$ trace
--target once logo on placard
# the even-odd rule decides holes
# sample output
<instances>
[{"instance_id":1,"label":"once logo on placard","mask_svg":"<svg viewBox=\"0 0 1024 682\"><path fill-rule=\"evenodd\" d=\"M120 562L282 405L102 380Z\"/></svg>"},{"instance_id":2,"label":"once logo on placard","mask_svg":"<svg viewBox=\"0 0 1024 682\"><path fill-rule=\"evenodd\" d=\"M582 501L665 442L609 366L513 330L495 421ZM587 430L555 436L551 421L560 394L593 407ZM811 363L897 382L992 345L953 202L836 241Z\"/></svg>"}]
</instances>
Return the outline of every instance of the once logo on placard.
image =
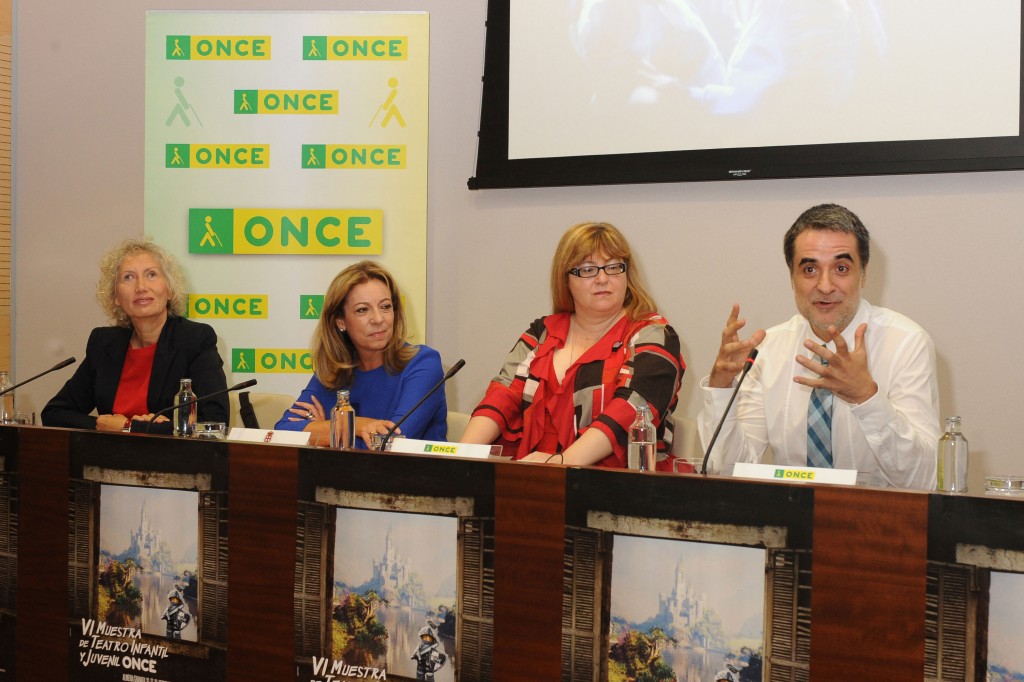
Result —
<instances>
[{"instance_id":1,"label":"once logo on placard","mask_svg":"<svg viewBox=\"0 0 1024 682\"><path fill-rule=\"evenodd\" d=\"M192 318L233 319L266 319L268 315L268 295L263 294L255 295L189 294L188 298L187 317Z\"/></svg>"},{"instance_id":2,"label":"once logo on placard","mask_svg":"<svg viewBox=\"0 0 1024 682\"><path fill-rule=\"evenodd\" d=\"M270 349L248 348L232 348L232 354L231 371L237 373L312 373L312 357L309 349Z\"/></svg>"},{"instance_id":3,"label":"once logo on placard","mask_svg":"<svg viewBox=\"0 0 1024 682\"><path fill-rule=\"evenodd\" d=\"M383 210L377 209L239 209L190 208L189 213L189 252L196 254L313 254L378 255L382 253L383 235Z\"/></svg>"},{"instance_id":4,"label":"once logo on placard","mask_svg":"<svg viewBox=\"0 0 1024 682\"><path fill-rule=\"evenodd\" d=\"M233 112L239 115L267 115L271 114L304 115L338 114L339 92L336 90L268 90L242 89L234 91Z\"/></svg>"},{"instance_id":5,"label":"once logo on placard","mask_svg":"<svg viewBox=\"0 0 1024 682\"><path fill-rule=\"evenodd\" d=\"M303 60L311 61L322 60L389 61L408 60L408 36L303 36Z\"/></svg>"},{"instance_id":6,"label":"once logo on placard","mask_svg":"<svg viewBox=\"0 0 1024 682\"><path fill-rule=\"evenodd\" d=\"M430 444L426 444L423 451L427 453L454 454L457 452L457 446Z\"/></svg>"},{"instance_id":7,"label":"once logo on placard","mask_svg":"<svg viewBox=\"0 0 1024 682\"><path fill-rule=\"evenodd\" d=\"M166 35L165 56L167 60L269 60L271 56L271 36L264 36Z\"/></svg>"},{"instance_id":8,"label":"once logo on placard","mask_svg":"<svg viewBox=\"0 0 1024 682\"><path fill-rule=\"evenodd\" d=\"M302 144L301 168L307 169L406 169L406 145L346 145Z\"/></svg>"},{"instance_id":9,"label":"once logo on placard","mask_svg":"<svg viewBox=\"0 0 1024 682\"><path fill-rule=\"evenodd\" d=\"M257 168L262 169L270 167L270 144L202 144L168 143L165 147L165 168Z\"/></svg>"},{"instance_id":10,"label":"once logo on placard","mask_svg":"<svg viewBox=\"0 0 1024 682\"><path fill-rule=\"evenodd\" d=\"M776 469L774 472L774 478L804 480L814 480L816 472L810 471L794 471L783 469Z\"/></svg>"}]
</instances>

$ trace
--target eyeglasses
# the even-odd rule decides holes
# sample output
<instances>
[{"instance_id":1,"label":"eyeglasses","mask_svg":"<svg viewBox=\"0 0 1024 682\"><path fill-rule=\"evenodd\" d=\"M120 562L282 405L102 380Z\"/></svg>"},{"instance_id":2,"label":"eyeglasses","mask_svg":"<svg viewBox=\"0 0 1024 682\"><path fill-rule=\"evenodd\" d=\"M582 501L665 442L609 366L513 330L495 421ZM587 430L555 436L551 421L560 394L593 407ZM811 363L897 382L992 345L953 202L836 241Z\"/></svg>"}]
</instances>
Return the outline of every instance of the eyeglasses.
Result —
<instances>
[{"instance_id":1,"label":"eyeglasses","mask_svg":"<svg viewBox=\"0 0 1024 682\"><path fill-rule=\"evenodd\" d=\"M580 278L593 278L597 276L599 272L603 270L609 276L621 274L627 271L627 264L624 262L607 264L603 266L588 265L570 269L567 273Z\"/></svg>"}]
</instances>

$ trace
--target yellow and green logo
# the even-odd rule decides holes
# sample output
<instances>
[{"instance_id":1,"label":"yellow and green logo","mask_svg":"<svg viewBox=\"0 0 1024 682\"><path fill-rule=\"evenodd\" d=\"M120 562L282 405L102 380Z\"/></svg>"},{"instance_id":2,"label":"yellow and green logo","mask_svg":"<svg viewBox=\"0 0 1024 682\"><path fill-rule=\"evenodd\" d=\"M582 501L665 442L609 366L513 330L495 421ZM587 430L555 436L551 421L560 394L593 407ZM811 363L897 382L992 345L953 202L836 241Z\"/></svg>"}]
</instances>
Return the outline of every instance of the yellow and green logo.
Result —
<instances>
[{"instance_id":1,"label":"yellow and green logo","mask_svg":"<svg viewBox=\"0 0 1024 682\"><path fill-rule=\"evenodd\" d=\"M406 169L406 145L345 145L303 144L302 149L302 169Z\"/></svg>"},{"instance_id":2,"label":"yellow and green logo","mask_svg":"<svg viewBox=\"0 0 1024 682\"><path fill-rule=\"evenodd\" d=\"M224 36L202 35L166 35L165 55L167 60L271 60L271 36Z\"/></svg>"},{"instance_id":3,"label":"yellow and green logo","mask_svg":"<svg viewBox=\"0 0 1024 682\"><path fill-rule=\"evenodd\" d=\"M271 115L275 114L292 115L326 115L338 113L339 94L337 90L260 90L244 89L234 91L234 113L240 115Z\"/></svg>"},{"instance_id":4,"label":"yellow and green logo","mask_svg":"<svg viewBox=\"0 0 1024 682\"><path fill-rule=\"evenodd\" d=\"M408 36L317 36L303 36L303 60L309 61L322 60L386 61L408 60Z\"/></svg>"},{"instance_id":5,"label":"yellow and green logo","mask_svg":"<svg viewBox=\"0 0 1024 682\"><path fill-rule=\"evenodd\" d=\"M300 319L319 319L323 307L324 295L300 295L299 302Z\"/></svg>"},{"instance_id":6,"label":"yellow and green logo","mask_svg":"<svg viewBox=\"0 0 1024 682\"><path fill-rule=\"evenodd\" d=\"M307 349L271 349L249 348L232 348L232 354L231 371L237 373L312 373L312 363L311 352Z\"/></svg>"},{"instance_id":7,"label":"yellow and green logo","mask_svg":"<svg viewBox=\"0 0 1024 682\"><path fill-rule=\"evenodd\" d=\"M243 168L264 169L270 167L270 144L201 144L167 143L165 147L165 167L185 169L190 168Z\"/></svg>"},{"instance_id":8,"label":"yellow and green logo","mask_svg":"<svg viewBox=\"0 0 1024 682\"><path fill-rule=\"evenodd\" d=\"M189 208L189 254L218 254L381 255L383 242L383 211L379 209L331 209Z\"/></svg>"},{"instance_id":9,"label":"yellow and green logo","mask_svg":"<svg viewBox=\"0 0 1024 682\"><path fill-rule=\"evenodd\" d=\"M266 319L268 315L268 295L263 294L253 295L189 294L186 315L191 318L238 319Z\"/></svg>"}]
</instances>

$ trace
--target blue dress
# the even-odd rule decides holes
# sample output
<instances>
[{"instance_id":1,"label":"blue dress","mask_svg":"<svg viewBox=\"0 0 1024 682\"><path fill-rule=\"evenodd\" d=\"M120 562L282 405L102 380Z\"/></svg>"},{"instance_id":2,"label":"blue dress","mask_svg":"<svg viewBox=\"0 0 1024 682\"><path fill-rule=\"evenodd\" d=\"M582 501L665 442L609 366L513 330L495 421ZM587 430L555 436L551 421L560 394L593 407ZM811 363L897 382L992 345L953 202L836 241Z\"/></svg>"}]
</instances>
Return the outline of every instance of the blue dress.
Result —
<instances>
[{"instance_id":1,"label":"blue dress","mask_svg":"<svg viewBox=\"0 0 1024 682\"><path fill-rule=\"evenodd\" d=\"M348 387L351 402L358 417L390 420L397 423L444 375L439 353L426 345L417 346L418 351L400 373L392 374L383 366L369 371L355 370L352 384ZM400 427L401 433L410 438L438 441L446 440L447 424L447 404L443 387L422 404ZM335 404L337 390L324 386L314 374L296 401L311 403L314 395L328 413ZM278 430L302 431L306 424L305 420L290 421L296 414L286 411L273 429ZM361 438L356 438L356 448L367 449Z\"/></svg>"}]
</instances>

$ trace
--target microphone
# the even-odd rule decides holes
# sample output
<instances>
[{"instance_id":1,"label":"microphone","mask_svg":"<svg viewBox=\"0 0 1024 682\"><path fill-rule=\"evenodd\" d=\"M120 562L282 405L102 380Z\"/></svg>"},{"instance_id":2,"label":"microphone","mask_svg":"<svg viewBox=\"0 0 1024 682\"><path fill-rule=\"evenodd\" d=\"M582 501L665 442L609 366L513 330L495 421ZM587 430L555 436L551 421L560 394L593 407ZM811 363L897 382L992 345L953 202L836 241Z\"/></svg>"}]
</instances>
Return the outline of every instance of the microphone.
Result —
<instances>
[{"instance_id":1,"label":"microphone","mask_svg":"<svg viewBox=\"0 0 1024 682\"><path fill-rule=\"evenodd\" d=\"M239 394L239 413L245 428L254 428L258 429L259 425L257 416L249 398L249 391L244 391Z\"/></svg>"},{"instance_id":2,"label":"microphone","mask_svg":"<svg viewBox=\"0 0 1024 682\"><path fill-rule=\"evenodd\" d=\"M439 382L434 386L392 427L387 432L381 442L378 451L383 452L394 433L407 418L414 412L431 396L438 390L457 373L461 370L465 363L465 359L460 359L453 365Z\"/></svg>"},{"instance_id":3,"label":"microphone","mask_svg":"<svg viewBox=\"0 0 1024 682\"><path fill-rule=\"evenodd\" d=\"M248 388L257 384L257 379L250 379L221 390L201 396L192 398L175 405L162 409L153 414L153 418L146 423L143 433L149 433L151 425L155 422L157 417L168 413L178 408L185 407L204 400L242 389Z\"/></svg>"},{"instance_id":4,"label":"microphone","mask_svg":"<svg viewBox=\"0 0 1024 682\"><path fill-rule=\"evenodd\" d=\"M744 366L739 379L725 410L711 439L702 462L701 473L705 477L707 474L707 466L710 454L717 439L727 416L739 391L741 385L747 374L753 365L758 353L758 349L753 347L744 362Z\"/></svg>"},{"instance_id":5,"label":"microphone","mask_svg":"<svg viewBox=\"0 0 1024 682\"><path fill-rule=\"evenodd\" d=\"M69 357L50 368L38 374L16 384L4 390L0 391L0 396L2 396L45 375L65 367L76 362L76 357Z\"/></svg>"}]
</instances>

